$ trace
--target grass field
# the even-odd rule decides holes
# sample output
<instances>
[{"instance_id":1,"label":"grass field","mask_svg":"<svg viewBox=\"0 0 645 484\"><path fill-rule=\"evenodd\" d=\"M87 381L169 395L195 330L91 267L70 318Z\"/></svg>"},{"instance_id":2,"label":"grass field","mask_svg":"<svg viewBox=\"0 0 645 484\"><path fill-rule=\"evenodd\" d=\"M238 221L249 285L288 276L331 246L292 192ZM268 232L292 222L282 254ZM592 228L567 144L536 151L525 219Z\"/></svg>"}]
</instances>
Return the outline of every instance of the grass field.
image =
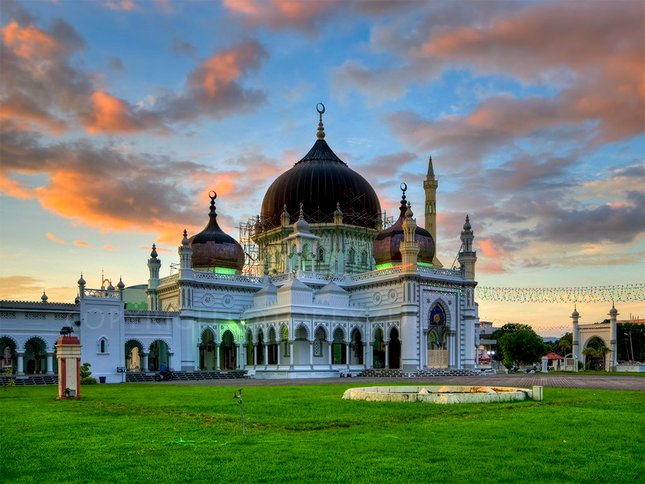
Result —
<instances>
[{"instance_id":1,"label":"grass field","mask_svg":"<svg viewBox=\"0 0 645 484\"><path fill-rule=\"evenodd\" d=\"M634 483L645 480L645 392L545 388L545 401L472 405L391 404L340 400L347 385L244 387L247 439L242 439L239 406L233 398L234 387L212 387L126 384L86 386L80 401L55 401L55 387L15 387L0 391L0 413L2 420L0 475L1 482L31 481L172 482L179 481L240 482L280 481L403 482L593 482Z\"/></svg>"}]
</instances>

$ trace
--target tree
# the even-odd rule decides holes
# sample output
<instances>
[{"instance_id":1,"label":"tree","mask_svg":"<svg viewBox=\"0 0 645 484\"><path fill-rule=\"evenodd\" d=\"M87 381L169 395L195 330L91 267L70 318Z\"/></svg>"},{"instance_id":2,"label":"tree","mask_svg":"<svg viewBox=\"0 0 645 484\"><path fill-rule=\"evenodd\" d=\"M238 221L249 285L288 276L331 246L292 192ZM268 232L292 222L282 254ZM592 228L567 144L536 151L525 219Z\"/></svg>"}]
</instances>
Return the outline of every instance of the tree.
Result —
<instances>
[{"instance_id":1,"label":"tree","mask_svg":"<svg viewBox=\"0 0 645 484\"><path fill-rule=\"evenodd\" d=\"M545 353L545 345L541 337L534 332L530 326L523 324L508 323L491 335L497 339L497 350L503 364L506 368L510 368L516 365L536 363Z\"/></svg>"},{"instance_id":2,"label":"tree","mask_svg":"<svg viewBox=\"0 0 645 484\"><path fill-rule=\"evenodd\" d=\"M553 348L554 352L558 354L563 357L571 353L572 353L572 333L566 333L555 343Z\"/></svg>"}]
</instances>

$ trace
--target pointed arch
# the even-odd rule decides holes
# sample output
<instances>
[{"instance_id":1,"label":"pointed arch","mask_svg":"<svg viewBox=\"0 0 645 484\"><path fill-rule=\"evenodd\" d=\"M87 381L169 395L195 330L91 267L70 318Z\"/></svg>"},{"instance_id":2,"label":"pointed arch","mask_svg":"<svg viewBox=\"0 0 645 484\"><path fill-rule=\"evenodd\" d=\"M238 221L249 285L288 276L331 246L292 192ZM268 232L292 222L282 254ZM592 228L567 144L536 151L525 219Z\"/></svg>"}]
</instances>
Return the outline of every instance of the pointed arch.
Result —
<instances>
[{"instance_id":1,"label":"pointed arch","mask_svg":"<svg viewBox=\"0 0 645 484\"><path fill-rule=\"evenodd\" d=\"M234 334L230 329L226 329L222 335L222 340L220 346L220 369L225 370L234 370L237 366L237 351Z\"/></svg>"},{"instance_id":2,"label":"pointed arch","mask_svg":"<svg viewBox=\"0 0 645 484\"><path fill-rule=\"evenodd\" d=\"M378 369L385 368L385 346L384 331L380 324L374 330L374 334L373 338L372 347L373 355L372 353L373 368Z\"/></svg>"}]
</instances>

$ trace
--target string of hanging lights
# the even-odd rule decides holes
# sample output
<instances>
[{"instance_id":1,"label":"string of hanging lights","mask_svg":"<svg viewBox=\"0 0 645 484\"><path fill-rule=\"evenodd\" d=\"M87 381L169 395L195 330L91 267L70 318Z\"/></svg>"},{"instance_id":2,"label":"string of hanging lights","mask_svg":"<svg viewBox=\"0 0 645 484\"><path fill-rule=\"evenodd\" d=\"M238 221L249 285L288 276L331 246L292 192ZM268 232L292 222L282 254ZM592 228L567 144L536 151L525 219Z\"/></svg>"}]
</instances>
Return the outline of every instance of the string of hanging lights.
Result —
<instances>
[{"instance_id":1,"label":"string of hanging lights","mask_svg":"<svg viewBox=\"0 0 645 484\"><path fill-rule=\"evenodd\" d=\"M540 288L517 288L476 286L476 299L483 301L531 303L571 303L634 302L645 301L645 283L596 286L570 287Z\"/></svg>"}]
</instances>

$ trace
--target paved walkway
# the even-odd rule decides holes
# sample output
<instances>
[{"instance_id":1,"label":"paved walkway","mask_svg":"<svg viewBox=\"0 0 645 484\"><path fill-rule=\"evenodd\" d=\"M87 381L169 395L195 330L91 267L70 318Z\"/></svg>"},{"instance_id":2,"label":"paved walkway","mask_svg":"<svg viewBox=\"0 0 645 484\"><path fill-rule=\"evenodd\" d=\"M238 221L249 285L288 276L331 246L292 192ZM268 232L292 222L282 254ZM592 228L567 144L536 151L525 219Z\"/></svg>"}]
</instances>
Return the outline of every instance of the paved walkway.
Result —
<instances>
[{"instance_id":1,"label":"paved walkway","mask_svg":"<svg viewBox=\"0 0 645 484\"><path fill-rule=\"evenodd\" d=\"M566 375L519 374L505 375L494 375L446 377L402 378L336 378L314 379L239 379L217 380L187 381L173 381L165 384L213 386L270 386L293 385L322 384L350 384L358 386L368 385L407 384L413 385L420 384L486 385L523 387L528 388L534 385L557 388L576 388L645 391L645 377L622 376Z\"/></svg>"}]
</instances>

